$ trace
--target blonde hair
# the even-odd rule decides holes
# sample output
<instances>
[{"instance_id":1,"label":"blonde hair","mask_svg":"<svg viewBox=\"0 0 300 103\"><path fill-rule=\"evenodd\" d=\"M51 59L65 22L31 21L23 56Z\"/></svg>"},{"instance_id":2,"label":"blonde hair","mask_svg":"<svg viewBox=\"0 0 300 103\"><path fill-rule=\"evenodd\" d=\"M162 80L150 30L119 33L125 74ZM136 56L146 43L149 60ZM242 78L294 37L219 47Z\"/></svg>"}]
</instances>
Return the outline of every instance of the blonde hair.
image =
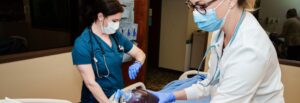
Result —
<instances>
[{"instance_id":1,"label":"blonde hair","mask_svg":"<svg viewBox=\"0 0 300 103\"><path fill-rule=\"evenodd\" d=\"M255 11L256 9L255 8L255 4L256 0L238 0L238 5L248 11Z\"/></svg>"}]
</instances>

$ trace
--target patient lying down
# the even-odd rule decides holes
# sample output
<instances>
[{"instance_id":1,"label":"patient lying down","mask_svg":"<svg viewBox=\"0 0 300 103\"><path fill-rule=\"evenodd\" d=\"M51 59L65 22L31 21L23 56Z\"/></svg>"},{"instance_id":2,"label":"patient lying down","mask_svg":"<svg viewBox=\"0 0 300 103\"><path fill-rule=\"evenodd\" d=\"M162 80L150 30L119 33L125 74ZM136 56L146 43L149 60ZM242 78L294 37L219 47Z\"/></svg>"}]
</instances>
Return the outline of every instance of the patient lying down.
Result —
<instances>
[{"instance_id":1,"label":"patient lying down","mask_svg":"<svg viewBox=\"0 0 300 103\"><path fill-rule=\"evenodd\" d=\"M136 89L128 92L126 92L118 90L115 94L115 96L113 102L114 103L158 103L158 98L147 91L139 88Z\"/></svg>"}]
</instances>

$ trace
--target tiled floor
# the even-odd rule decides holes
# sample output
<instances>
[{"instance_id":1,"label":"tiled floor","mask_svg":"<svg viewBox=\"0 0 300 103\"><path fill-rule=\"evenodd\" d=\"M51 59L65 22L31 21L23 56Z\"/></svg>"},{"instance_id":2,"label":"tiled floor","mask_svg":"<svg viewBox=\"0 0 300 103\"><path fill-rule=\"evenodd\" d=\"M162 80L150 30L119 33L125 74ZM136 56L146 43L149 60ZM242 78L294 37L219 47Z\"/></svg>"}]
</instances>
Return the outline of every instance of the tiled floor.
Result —
<instances>
[{"instance_id":1,"label":"tiled floor","mask_svg":"<svg viewBox=\"0 0 300 103\"><path fill-rule=\"evenodd\" d=\"M171 70L164 69L158 68L148 68L147 72L146 73L146 77L145 82L146 88L152 90L157 91L161 89L168 83L174 80L177 80L182 73L183 72L179 72Z\"/></svg>"}]
</instances>

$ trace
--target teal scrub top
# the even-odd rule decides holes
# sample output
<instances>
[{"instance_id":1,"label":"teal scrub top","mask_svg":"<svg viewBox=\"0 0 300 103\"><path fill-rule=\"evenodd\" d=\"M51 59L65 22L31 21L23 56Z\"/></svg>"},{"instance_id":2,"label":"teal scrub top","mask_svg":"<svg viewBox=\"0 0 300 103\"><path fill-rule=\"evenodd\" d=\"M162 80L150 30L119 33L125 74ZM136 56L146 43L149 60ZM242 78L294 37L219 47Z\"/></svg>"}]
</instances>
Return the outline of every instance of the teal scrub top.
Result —
<instances>
[{"instance_id":1,"label":"teal scrub top","mask_svg":"<svg viewBox=\"0 0 300 103\"><path fill-rule=\"evenodd\" d=\"M109 35L110 38L112 43L112 47L109 47L109 45L105 43L102 39L92 32L90 28L86 28L82 33L75 41L74 48L73 46L72 54L73 64L75 65L88 64L92 64L93 70L95 75L96 81L102 88L102 89L107 97L110 97L117 89L121 89L124 88L124 82L122 76L122 69L121 67L122 63L123 55L131 50L134 44L121 34L119 33L118 32L112 35ZM81 98L81 102L86 103L91 103L96 102L95 98L93 96L84 83L83 82ZM102 55L102 51L100 47L101 44L105 53L106 61L109 71L110 72L108 77L103 77L101 78L97 77L96 69L95 65L96 65L97 65L99 70L98 71L100 76L104 76L108 74L108 72L104 64L104 60ZM118 41L120 46L124 48L122 52L118 51L118 47L116 42L113 36L115 36ZM98 60L97 64L94 63L93 58L93 53Z\"/></svg>"}]
</instances>

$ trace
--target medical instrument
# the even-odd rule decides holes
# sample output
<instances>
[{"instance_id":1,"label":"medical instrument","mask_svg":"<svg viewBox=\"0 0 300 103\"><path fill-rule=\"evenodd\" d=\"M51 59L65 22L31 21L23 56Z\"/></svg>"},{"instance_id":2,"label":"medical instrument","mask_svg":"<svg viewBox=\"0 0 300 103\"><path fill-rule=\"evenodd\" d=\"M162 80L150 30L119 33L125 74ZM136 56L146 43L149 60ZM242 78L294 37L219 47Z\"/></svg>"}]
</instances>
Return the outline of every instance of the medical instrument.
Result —
<instances>
[{"instance_id":1,"label":"medical instrument","mask_svg":"<svg viewBox=\"0 0 300 103\"><path fill-rule=\"evenodd\" d=\"M101 78L106 77L106 78L108 77L110 73L106 60L104 48L101 43L102 42L99 42L93 33L91 28L90 27L88 28L89 30L90 43L92 50L92 55L93 59L92 59L95 65L96 69L97 77ZM94 47L92 43L92 35L93 37L96 41L96 42L99 46L101 50L101 52L103 59L105 67L107 71L107 74L103 76L100 76L99 74L99 70L97 62L98 62L98 61L95 55L96 53L94 51ZM118 39L116 38L116 34L113 34L113 38L115 42L117 45L118 52L124 52L124 48L120 45Z\"/></svg>"},{"instance_id":2,"label":"medical instrument","mask_svg":"<svg viewBox=\"0 0 300 103\"><path fill-rule=\"evenodd\" d=\"M216 55L217 53L217 65L214 73L212 77L212 78L209 83L205 85L205 84L199 82L199 84L200 84L204 87L206 87L210 85L214 85L214 84L218 83L220 73L219 64L220 57L216 51L215 49L216 54L215 52ZM201 68L205 59L211 50L212 48L216 48L216 45L212 45L211 47L210 45L206 52L204 58L202 59L197 71L200 72L200 68Z\"/></svg>"}]
</instances>

